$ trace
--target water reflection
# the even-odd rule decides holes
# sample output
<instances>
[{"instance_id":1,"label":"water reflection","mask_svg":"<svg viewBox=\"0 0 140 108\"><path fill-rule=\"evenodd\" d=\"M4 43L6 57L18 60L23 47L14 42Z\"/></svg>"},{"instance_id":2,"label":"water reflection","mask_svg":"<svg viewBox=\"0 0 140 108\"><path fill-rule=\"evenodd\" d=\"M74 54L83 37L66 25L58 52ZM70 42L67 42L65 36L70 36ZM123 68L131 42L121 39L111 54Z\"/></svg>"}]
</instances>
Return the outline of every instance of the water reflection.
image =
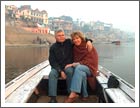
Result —
<instances>
[{"instance_id":1,"label":"water reflection","mask_svg":"<svg viewBox=\"0 0 140 108\"><path fill-rule=\"evenodd\" d=\"M9 81L17 76L22 73L41 62L47 59L48 59L48 47L6 47L5 52L6 50L5 57L5 63L6 67L5 72L5 79L6 77L5 81L6 83L9 82Z\"/></svg>"},{"instance_id":2,"label":"water reflection","mask_svg":"<svg viewBox=\"0 0 140 108\"><path fill-rule=\"evenodd\" d=\"M135 86L135 43L122 43L121 45L107 44L96 44L94 45L96 48L98 52L99 56L99 61L100 65L104 66L105 67L111 71L116 74L130 83L134 86Z\"/></svg>"},{"instance_id":3,"label":"water reflection","mask_svg":"<svg viewBox=\"0 0 140 108\"><path fill-rule=\"evenodd\" d=\"M114 73L120 76L124 79L130 83L134 86L135 86L135 43L121 43L121 45L109 44L94 44L94 45L96 48L99 55L99 64L105 67ZM6 83L10 81L12 79L16 77L20 74L24 72L32 67L45 60L48 59L48 47L6 47L6 59L5 57L6 63L6 74L5 72Z\"/></svg>"}]
</instances>

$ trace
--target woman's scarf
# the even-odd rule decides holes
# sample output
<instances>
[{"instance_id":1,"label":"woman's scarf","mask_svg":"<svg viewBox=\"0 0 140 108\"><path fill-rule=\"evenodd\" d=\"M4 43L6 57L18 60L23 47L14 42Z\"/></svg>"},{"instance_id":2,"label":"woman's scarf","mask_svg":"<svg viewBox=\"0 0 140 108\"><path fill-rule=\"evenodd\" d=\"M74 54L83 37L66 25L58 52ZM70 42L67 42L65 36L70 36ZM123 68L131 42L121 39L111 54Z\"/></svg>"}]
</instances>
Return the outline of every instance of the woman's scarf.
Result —
<instances>
[{"instance_id":1,"label":"woman's scarf","mask_svg":"<svg viewBox=\"0 0 140 108\"><path fill-rule=\"evenodd\" d=\"M74 45L73 51L74 55L74 62L79 62L81 64L85 65L89 67L91 71L93 76L97 76L98 64L98 55L96 50L93 46L92 52L91 50L90 53L86 47L86 42L82 42L79 46Z\"/></svg>"}]
</instances>

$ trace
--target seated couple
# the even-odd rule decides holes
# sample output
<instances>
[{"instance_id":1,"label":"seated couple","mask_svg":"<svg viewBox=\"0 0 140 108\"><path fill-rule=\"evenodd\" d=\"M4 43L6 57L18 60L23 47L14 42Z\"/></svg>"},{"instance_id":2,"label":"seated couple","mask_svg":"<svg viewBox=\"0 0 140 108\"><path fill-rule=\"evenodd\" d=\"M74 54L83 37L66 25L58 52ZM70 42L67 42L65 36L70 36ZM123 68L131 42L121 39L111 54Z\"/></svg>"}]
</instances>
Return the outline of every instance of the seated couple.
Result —
<instances>
[{"instance_id":1,"label":"seated couple","mask_svg":"<svg viewBox=\"0 0 140 108\"><path fill-rule=\"evenodd\" d=\"M69 94L68 98L63 101L66 103L71 103L75 101L79 96L80 92L82 95L83 99L84 99L88 98L87 85L87 77L92 76L94 77L97 76L98 64L98 55L96 50L88 39L85 39L85 38L82 32L78 31L71 34L72 42L71 39L66 39L64 34L63 30L59 30L55 32L55 35L56 43L53 44L50 49L49 54L50 52L49 58L50 64L52 68L52 69L49 75L49 95L51 98L49 102L54 103L52 102L57 102L56 98L57 94L57 84L59 76L59 75L64 79L66 79L67 85L67 89ZM93 78L88 78L90 79L88 81L91 86L93 83Z\"/></svg>"}]
</instances>

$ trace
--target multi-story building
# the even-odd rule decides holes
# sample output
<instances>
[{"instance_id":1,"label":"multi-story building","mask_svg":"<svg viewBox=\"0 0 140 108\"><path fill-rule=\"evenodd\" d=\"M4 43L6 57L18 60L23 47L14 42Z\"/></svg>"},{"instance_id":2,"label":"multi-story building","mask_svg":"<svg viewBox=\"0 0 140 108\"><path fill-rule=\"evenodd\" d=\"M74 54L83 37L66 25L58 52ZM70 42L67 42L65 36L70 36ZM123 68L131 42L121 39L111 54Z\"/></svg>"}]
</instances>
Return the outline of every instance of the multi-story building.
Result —
<instances>
[{"instance_id":1,"label":"multi-story building","mask_svg":"<svg viewBox=\"0 0 140 108\"><path fill-rule=\"evenodd\" d=\"M106 31L110 31L112 28L112 24L104 23L104 30Z\"/></svg>"},{"instance_id":2,"label":"multi-story building","mask_svg":"<svg viewBox=\"0 0 140 108\"><path fill-rule=\"evenodd\" d=\"M35 22L36 22L42 25L47 25L48 23L48 14L45 10L41 11L40 11L37 9L33 10L31 10L31 15L30 16L32 21Z\"/></svg>"},{"instance_id":3,"label":"multi-story building","mask_svg":"<svg viewBox=\"0 0 140 108\"><path fill-rule=\"evenodd\" d=\"M5 13L7 14L12 18L16 17L15 16L15 14L18 9L15 5L6 5L5 8Z\"/></svg>"},{"instance_id":4,"label":"multi-story building","mask_svg":"<svg viewBox=\"0 0 140 108\"><path fill-rule=\"evenodd\" d=\"M41 11L37 10L39 9L32 10L30 5L23 5L19 8L15 7L17 6L11 5L6 5L6 10L8 10L9 14L10 14L16 18L16 19L20 19L29 20L33 22L38 23L42 25L47 26L48 22L48 14L45 10Z\"/></svg>"},{"instance_id":5,"label":"multi-story building","mask_svg":"<svg viewBox=\"0 0 140 108\"><path fill-rule=\"evenodd\" d=\"M63 28L64 32L65 32L66 36L69 36L72 31L72 25L73 25L72 21L63 20L60 18L54 18L50 20L49 21L49 28L54 31L59 28Z\"/></svg>"},{"instance_id":6,"label":"multi-story building","mask_svg":"<svg viewBox=\"0 0 140 108\"><path fill-rule=\"evenodd\" d=\"M29 19L27 20L31 19L31 6L29 5L26 5L22 6L19 8L18 9L16 13L16 14L21 15L19 16L23 19Z\"/></svg>"}]
</instances>

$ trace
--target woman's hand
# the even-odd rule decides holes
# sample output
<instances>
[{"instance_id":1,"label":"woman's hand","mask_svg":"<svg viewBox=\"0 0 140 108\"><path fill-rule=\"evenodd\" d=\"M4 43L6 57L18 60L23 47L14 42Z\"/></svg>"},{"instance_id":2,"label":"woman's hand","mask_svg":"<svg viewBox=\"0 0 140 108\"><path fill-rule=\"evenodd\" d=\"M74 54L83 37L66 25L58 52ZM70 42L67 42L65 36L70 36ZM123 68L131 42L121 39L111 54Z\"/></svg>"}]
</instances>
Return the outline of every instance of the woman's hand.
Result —
<instances>
[{"instance_id":1,"label":"woman's hand","mask_svg":"<svg viewBox=\"0 0 140 108\"><path fill-rule=\"evenodd\" d=\"M71 65L74 67L80 64L79 62L75 62Z\"/></svg>"},{"instance_id":2,"label":"woman's hand","mask_svg":"<svg viewBox=\"0 0 140 108\"><path fill-rule=\"evenodd\" d=\"M72 67L74 65L72 64L67 64L65 67L65 69L69 67Z\"/></svg>"}]
</instances>

